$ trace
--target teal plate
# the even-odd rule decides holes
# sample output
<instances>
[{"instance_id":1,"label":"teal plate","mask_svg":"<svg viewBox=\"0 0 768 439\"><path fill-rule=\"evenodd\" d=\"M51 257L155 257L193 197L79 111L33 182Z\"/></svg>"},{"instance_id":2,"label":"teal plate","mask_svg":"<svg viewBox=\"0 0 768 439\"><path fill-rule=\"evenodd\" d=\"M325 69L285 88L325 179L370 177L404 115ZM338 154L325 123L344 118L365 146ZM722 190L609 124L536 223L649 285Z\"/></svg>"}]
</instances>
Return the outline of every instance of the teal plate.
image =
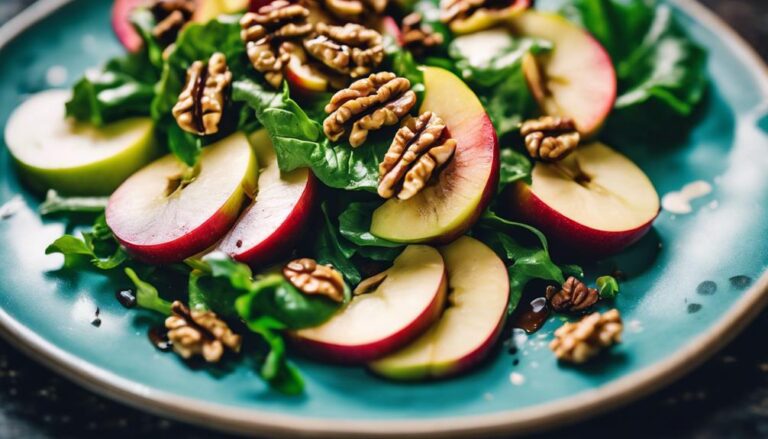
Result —
<instances>
[{"instance_id":1,"label":"teal plate","mask_svg":"<svg viewBox=\"0 0 768 439\"><path fill-rule=\"evenodd\" d=\"M695 213L677 217L663 211L651 235L630 251L591 270L595 275L615 264L631 274L616 303L626 319L625 341L613 352L588 368L561 367L545 345L560 322L553 318L535 335L512 334L480 369L452 380L405 385L382 381L360 368L343 368L297 359L308 383L305 397L283 397L266 389L248 360L213 369L191 369L175 356L157 352L145 337L152 315L126 311L114 298L115 285L96 275L75 275L60 271L61 257L44 255L44 248L66 229L60 221L42 220L34 211L40 201L19 186L5 147L0 149L0 206L20 193L23 204L17 213L0 222L0 330L7 339L56 371L93 390L142 409L225 430L266 434L307 434L333 436L465 435L495 432L523 432L547 428L614 408L671 382L721 347L761 310L768 296L768 225L768 79L762 63L736 36L696 2L684 0L673 2L675 12L688 31L710 51L709 70L714 82L702 120L684 146L653 151L624 148L652 178L661 194L677 190L691 181L705 180L715 191L695 203ZM122 51L109 29L109 2L104 0L42 1L0 30L0 118L4 119L29 94L54 86L67 86L86 69ZM701 295L696 289L704 281L715 282L715 294ZM97 328L90 324L98 305L103 323ZM514 344L517 354L507 353Z\"/></svg>"}]
</instances>

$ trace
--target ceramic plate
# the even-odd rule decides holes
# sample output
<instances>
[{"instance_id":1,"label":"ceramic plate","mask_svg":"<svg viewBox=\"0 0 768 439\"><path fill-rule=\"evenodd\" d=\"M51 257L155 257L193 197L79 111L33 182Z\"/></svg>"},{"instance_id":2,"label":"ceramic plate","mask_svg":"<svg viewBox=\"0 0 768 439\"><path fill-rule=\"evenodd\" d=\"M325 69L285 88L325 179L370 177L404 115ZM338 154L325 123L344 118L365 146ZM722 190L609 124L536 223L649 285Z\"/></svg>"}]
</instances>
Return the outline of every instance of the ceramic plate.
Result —
<instances>
[{"instance_id":1,"label":"ceramic plate","mask_svg":"<svg viewBox=\"0 0 768 439\"><path fill-rule=\"evenodd\" d=\"M591 271L594 275L614 264L631 275L616 303L626 321L625 341L611 354L587 369L560 367L545 345L560 322L553 317L540 332L530 336L512 335L487 364L472 373L447 381L404 385L382 381L360 368L345 368L298 360L307 381L305 397L283 397L267 390L247 360L214 370L191 369L175 356L159 353L147 342L146 329L154 323L152 315L124 310L114 298L115 284L99 276L60 272L61 257L44 255L45 246L64 232L66 225L56 220L41 220L34 210L40 201L19 186L5 147L0 147L0 206L10 201L9 218L0 221L0 331L10 341L60 373L93 390L143 409L211 427L250 433L306 433L328 435L393 436L405 434L443 435L532 431L589 416L638 398L678 377L716 351L762 309L768 297L768 276L761 276L768 265L768 81L762 62L728 29L694 1L673 1L674 11L693 37L710 50L709 69L713 83L702 119L685 145L659 150L624 149L649 175L663 195L694 181L706 181L715 190L695 203L691 215L675 216L663 211L651 235L630 251ZM0 29L0 125L27 95L51 87L67 87L86 69L122 52L109 27L109 0L43 1ZM98 305L103 323L97 328L90 324Z\"/></svg>"}]
</instances>

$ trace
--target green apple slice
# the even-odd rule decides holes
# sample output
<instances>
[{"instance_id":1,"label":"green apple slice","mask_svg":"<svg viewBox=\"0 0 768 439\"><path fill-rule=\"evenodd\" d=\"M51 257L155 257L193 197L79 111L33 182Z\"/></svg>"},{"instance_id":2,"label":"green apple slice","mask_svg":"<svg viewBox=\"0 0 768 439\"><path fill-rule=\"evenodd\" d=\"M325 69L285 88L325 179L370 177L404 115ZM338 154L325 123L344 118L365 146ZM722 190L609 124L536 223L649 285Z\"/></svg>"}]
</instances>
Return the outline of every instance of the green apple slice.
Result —
<instances>
[{"instance_id":1,"label":"green apple slice","mask_svg":"<svg viewBox=\"0 0 768 439\"><path fill-rule=\"evenodd\" d=\"M24 181L35 190L43 192L50 188L67 195L108 195L128 177L158 155L154 140L152 121L148 118L131 118L102 127L97 127L67 119L65 115L65 104L71 94L64 90L50 90L36 94L20 105L12 114L5 128L5 141Z\"/></svg>"}]
</instances>

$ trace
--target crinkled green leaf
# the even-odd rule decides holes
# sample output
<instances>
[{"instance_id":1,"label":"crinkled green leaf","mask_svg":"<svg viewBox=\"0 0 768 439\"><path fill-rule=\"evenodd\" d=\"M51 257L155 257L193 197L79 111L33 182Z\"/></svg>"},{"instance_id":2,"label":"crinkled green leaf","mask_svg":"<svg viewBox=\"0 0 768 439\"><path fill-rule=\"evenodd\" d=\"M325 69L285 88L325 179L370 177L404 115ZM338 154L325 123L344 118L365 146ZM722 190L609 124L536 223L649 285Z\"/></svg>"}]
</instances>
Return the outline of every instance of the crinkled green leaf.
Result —
<instances>
[{"instance_id":1,"label":"crinkled green leaf","mask_svg":"<svg viewBox=\"0 0 768 439\"><path fill-rule=\"evenodd\" d=\"M134 285L136 290L137 305L143 308L154 311L164 315L171 315L171 302L165 300L161 298L156 287L149 283L140 279L134 270L130 268L125 268L125 273Z\"/></svg>"}]
</instances>

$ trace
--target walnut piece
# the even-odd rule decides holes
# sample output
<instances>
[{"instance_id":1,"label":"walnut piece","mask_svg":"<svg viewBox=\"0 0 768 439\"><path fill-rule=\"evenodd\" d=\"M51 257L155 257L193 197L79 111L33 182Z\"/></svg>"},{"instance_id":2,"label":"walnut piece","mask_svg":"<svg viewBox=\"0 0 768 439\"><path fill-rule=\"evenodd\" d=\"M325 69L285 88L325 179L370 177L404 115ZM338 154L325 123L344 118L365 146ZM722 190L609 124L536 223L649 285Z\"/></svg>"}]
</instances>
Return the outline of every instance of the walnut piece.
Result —
<instances>
[{"instance_id":1,"label":"walnut piece","mask_svg":"<svg viewBox=\"0 0 768 439\"><path fill-rule=\"evenodd\" d=\"M242 28L241 38L246 44L246 49L248 57L255 70L264 74L265 78L269 84L276 88L280 86L283 80L283 69L289 60L289 56L279 50L281 43L288 40L299 40L312 32L313 25L307 22L309 11L306 7L283 0L278 0L259 8L256 13L250 12L245 14L239 22Z\"/></svg>"},{"instance_id":2,"label":"walnut piece","mask_svg":"<svg viewBox=\"0 0 768 439\"><path fill-rule=\"evenodd\" d=\"M165 320L165 326L168 331L168 339L172 342L173 350L184 359L188 359L196 355L201 355L207 362L212 363L218 362L224 354L225 347L236 354L241 350L242 337L234 333L225 322L221 320L211 311L190 311L181 301L174 301L171 308L173 314Z\"/></svg>"},{"instance_id":3,"label":"walnut piece","mask_svg":"<svg viewBox=\"0 0 768 439\"><path fill-rule=\"evenodd\" d=\"M179 33L184 26L191 20L195 10L195 0L155 0L150 3L149 8L155 19L156 24L152 31L152 35L164 46L170 45L176 40Z\"/></svg>"},{"instance_id":4,"label":"walnut piece","mask_svg":"<svg viewBox=\"0 0 768 439\"><path fill-rule=\"evenodd\" d=\"M428 49L439 45L443 43L444 39L442 34L434 31L430 25L424 24L422 14L414 12L403 18L401 27L402 33L402 41L404 46L413 52L420 54Z\"/></svg>"},{"instance_id":5,"label":"walnut piece","mask_svg":"<svg viewBox=\"0 0 768 439\"><path fill-rule=\"evenodd\" d=\"M584 283L572 276L571 275L562 285L559 289L553 286L549 286L546 290L546 297L553 309L558 312L572 312L577 313L587 309L596 303L599 299L599 294L597 290L592 288L588 288Z\"/></svg>"},{"instance_id":6,"label":"walnut piece","mask_svg":"<svg viewBox=\"0 0 768 439\"><path fill-rule=\"evenodd\" d=\"M321 295L340 303L344 301L344 296L345 284L342 275L330 265L324 265L318 264L315 260L308 258L302 258L291 261L283 267L283 274L288 281L298 289L304 293L310 295Z\"/></svg>"},{"instance_id":7,"label":"walnut piece","mask_svg":"<svg viewBox=\"0 0 768 439\"><path fill-rule=\"evenodd\" d=\"M331 26L321 22L315 25L315 32L312 37L304 40L304 46L310 56L316 59L330 69L355 79L369 74L381 64L384 58L383 38L379 32L354 23L348 23L343 26Z\"/></svg>"},{"instance_id":8,"label":"walnut piece","mask_svg":"<svg viewBox=\"0 0 768 439\"><path fill-rule=\"evenodd\" d=\"M411 198L423 189L432 176L436 168L443 166L451 159L456 147L456 141L451 138L445 139L446 126L442 119L431 112L424 112L418 118L409 118L398 131L388 151L379 166L380 179L378 189L379 195L384 198L390 198L396 195L398 199L405 200Z\"/></svg>"},{"instance_id":9,"label":"walnut piece","mask_svg":"<svg viewBox=\"0 0 768 439\"><path fill-rule=\"evenodd\" d=\"M417 100L416 95L410 88L410 82L405 78L398 77L392 72L380 72L354 82L347 88L339 91L333 95L325 110L329 115L324 121L323 128L325 135L332 141L337 141L349 132L349 142L352 147L358 147L364 143L370 131L377 130L385 126L391 126L396 124L411 111Z\"/></svg>"},{"instance_id":10,"label":"walnut piece","mask_svg":"<svg viewBox=\"0 0 768 439\"><path fill-rule=\"evenodd\" d=\"M585 363L603 350L621 341L623 326L620 314L617 309L613 309L601 315L598 311L589 315L574 323L566 323L555 331L555 338L550 344L551 349L559 360L579 364Z\"/></svg>"},{"instance_id":11,"label":"walnut piece","mask_svg":"<svg viewBox=\"0 0 768 439\"><path fill-rule=\"evenodd\" d=\"M341 21L348 21L359 22L363 20L367 17L381 15L385 10L389 0L322 0L322 3L326 10Z\"/></svg>"},{"instance_id":12,"label":"walnut piece","mask_svg":"<svg viewBox=\"0 0 768 439\"><path fill-rule=\"evenodd\" d=\"M186 83L177 103L172 109L172 113L180 128L188 132L199 135L211 135L219 132L219 126L225 106L229 87L232 81L232 75L228 68L225 56L221 53L214 53L207 64L201 61L194 62L188 69Z\"/></svg>"},{"instance_id":13,"label":"walnut piece","mask_svg":"<svg viewBox=\"0 0 768 439\"><path fill-rule=\"evenodd\" d=\"M520 132L524 138L526 149L532 158L550 162L560 161L576 149L580 142L580 135L573 120L569 118L546 116L526 121L521 125Z\"/></svg>"}]
</instances>

